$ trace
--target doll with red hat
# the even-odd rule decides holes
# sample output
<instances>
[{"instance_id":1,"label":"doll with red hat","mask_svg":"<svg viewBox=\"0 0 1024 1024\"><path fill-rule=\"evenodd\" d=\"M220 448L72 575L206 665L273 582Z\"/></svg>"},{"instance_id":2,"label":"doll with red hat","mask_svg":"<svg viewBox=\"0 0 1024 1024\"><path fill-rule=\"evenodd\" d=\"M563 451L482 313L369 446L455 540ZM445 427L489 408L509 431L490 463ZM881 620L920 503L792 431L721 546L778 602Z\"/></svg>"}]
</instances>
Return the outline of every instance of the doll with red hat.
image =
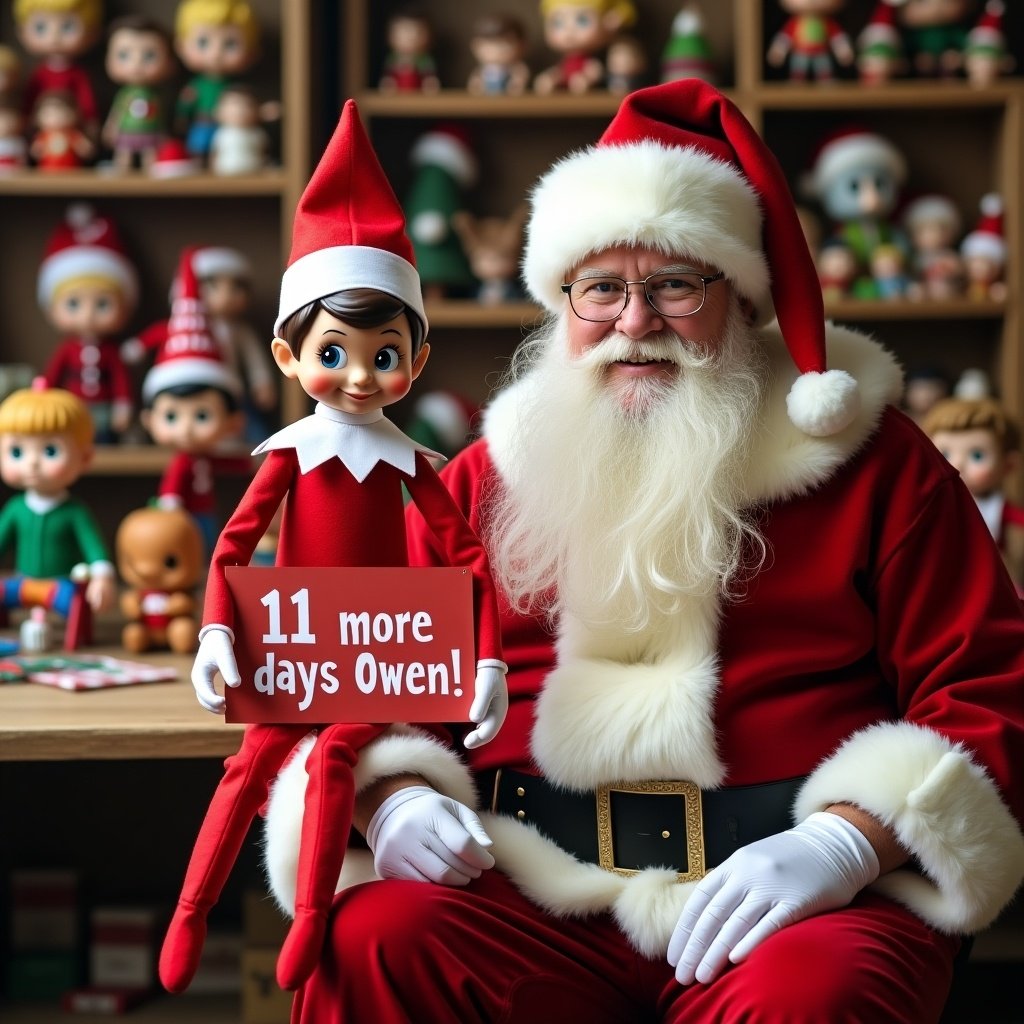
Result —
<instances>
[{"instance_id":1,"label":"doll with red hat","mask_svg":"<svg viewBox=\"0 0 1024 1024\"><path fill-rule=\"evenodd\" d=\"M219 527L216 515L215 482L225 474L251 472L250 458L223 454L224 443L242 432L243 420L239 405L243 388L239 376L224 360L218 343L213 336L199 291L194 269L194 248L186 248L181 255L170 319L148 330L148 337L162 336L154 362L143 379L141 421L156 443L175 450L159 484L159 503L165 507L182 507L194 517L205 540L207 555L213 550Z\"/></svg>"},{"instance_id":2,"label":"doll with red hat","mask_svg":"<svg viewBox=\"0 0 1024 1024\"><path fill-rule=\"evenodd\" d=\"M963 263L967 295L970 299L1004 301L1008 293L1004 278L1008 249L1004 235L1004 208L1001 196L992 192L982 197L980 204L980 215L975 229L966 235L960 244L960 253Z\"/></svg>"},{"instance_id":3,"label":"doll with red hat","mask_svg":"<svg viewBox=\"0 0 1024 1024\"><path fill-rule=\"evenodd\" d=\"M86 403L96 425L96 441L112 443L130 424L133 405L131 381L121 357L118 339L135 311L138 295L138 281L135 266L129 258L115 223L86 204L73 204L50 237L37 275L37 299L46 317L64 335L43 371L48 386L67 389Z\"/></svg>"},{"instance_id":4,"label":"doll with red hat","mask_svg":"<svg viewBox=\"0 0 1024 1024\"><path fill-rule=\"evenodd\" d=\"M299 203L294 223L292 253L283 278L272 352L279 369L317 402L314 413L274 434L254 451L267 456L217 542L208 578L202 627L192 677L199 701L211 712L223 712L224 701L212 685L218 671L228 687L241 684L232 646L234 611L223 573L228 565L245 565L283 502L277 564L291 566L406 566L402 485L436 531L450 564L469 567L473 577L476 614L477 692L469 715L475 725L463 742L472 749L495 736L507 708L496 596L484 550L428 461L435 454L405 436L383 416L383 408L404 397L422 370L429 352L420 283L400 208L360 122L354 102L348 100L330 142ZM238 754L230 758L200 831L160 959L160 981L173 992L185 989L195 971L206 930L205 917L220 893L255 814L267 799L269 783L309 730L301 725L248 725ZM278 982L294 989L311 973L319 956L349 833L357 788L364 783L356 767L360 749L392 729L375 724L326 724L302 758L310 778L297 863L295 918L278 960ZM479 862L477 872L492 862L485 847L466 854ZM406 737L411 727L392 727Z\"/></svg>"}]
</instances>

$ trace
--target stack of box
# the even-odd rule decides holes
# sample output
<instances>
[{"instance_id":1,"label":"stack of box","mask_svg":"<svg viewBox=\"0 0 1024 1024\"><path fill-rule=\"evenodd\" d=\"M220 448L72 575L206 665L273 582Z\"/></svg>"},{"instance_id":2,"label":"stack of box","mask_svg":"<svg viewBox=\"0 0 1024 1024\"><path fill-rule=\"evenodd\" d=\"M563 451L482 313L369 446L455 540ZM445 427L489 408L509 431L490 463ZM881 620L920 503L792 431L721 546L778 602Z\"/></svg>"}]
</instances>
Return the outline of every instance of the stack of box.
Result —
<instances>
[{"instance_id":1,"label":"stack of box","mask_svg":"<svg viewBox=\"0 0 1024 1024\"><path fill-rule=\"evenodd\" d=\"M63 992L81 981L81 966L78 903L78 879L75 872L68 870L18 870L11 873L11 952L6 971L6 993L12 1001L45 1000L58 1001Z\"/></svg>"},{"instance_id":2,"label":"stack of box","mask_svg":"<svg viewBox=\"0 0 1024 1024\"><path fill-rule=\"evenodd\" d=\"M288 1024L293 997L279 988L276 982L276 962L289 925L270 896L261 891L248 891L244 894L243 915L245 944L242 956L242 1024Z\"/></svg>"}]
</instances>

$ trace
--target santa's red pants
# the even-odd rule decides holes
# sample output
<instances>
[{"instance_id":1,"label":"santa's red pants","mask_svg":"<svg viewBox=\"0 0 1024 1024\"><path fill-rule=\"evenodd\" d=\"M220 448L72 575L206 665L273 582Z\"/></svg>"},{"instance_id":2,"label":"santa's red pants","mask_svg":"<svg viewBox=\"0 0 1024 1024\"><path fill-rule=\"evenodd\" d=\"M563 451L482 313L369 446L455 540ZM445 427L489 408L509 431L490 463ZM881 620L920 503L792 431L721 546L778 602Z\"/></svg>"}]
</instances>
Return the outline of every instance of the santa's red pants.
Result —
<instances>
[{"instance_id":1,"label":"santa's red pants","mask_svg":"<svg viewBox=\"0 0 1024 1024\"><path fill-rule=\"evenodd\" d=\"M864 894L848 908L795 923L764 942L744 964L729 968L710 985L679 986L667 961L637 956L607 914L557 920L527 901L502 874L491 870L464 889L410 881L385 881L360 885L337 895L322 963L295 999L291 1024L551 1024L585 1020L589 1024L739 1024L867 1024L871 1022L922 1024L938 1020L949 988L958 939L938 935L911 913L879 897Z\"/></svg>"}]
</instances>

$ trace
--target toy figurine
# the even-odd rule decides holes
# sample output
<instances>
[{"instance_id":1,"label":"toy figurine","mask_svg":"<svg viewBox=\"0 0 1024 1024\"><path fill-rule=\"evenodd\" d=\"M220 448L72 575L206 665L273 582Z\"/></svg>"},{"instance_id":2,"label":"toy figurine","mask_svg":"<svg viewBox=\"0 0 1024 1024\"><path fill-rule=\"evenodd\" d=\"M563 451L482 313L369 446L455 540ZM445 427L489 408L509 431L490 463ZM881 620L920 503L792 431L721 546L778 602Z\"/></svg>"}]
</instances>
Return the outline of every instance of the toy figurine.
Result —
<instances>
[{"instance_id":1,"label":"toy figurine","mask_svg":"<svg viewBox=\"0 0 1024 1024\"><path fill-rule=\"evenodd\" d=\"M452 225L459 238L468 257L471 270L479 282L476 298L483 304L490 305L521 299L522 293L518 283L518 271L523 239L523 230L527 213L525 206L521 206L508 217L476 217L466 211L457 211L451 218Z\"/></svg>"},{"instance_id":2,"label":"toy figurine","mask_svg":"<svg viewBox=\"0 0 1024 1024\"><path fill-rule=\"evenodd\" d=\"M86 204L73 204L49 240L37 277L37 299L48 321L65 335L49 360L43 374L49 386L68 389L86 403L95 423L97 441L111 443L130 425L133 407L131 378L121 359L117 337L123 332L135 310L138 296L138 281L135 267L128 257L116 225Z\"/></svg>"},{"instance_id":3,"label":"toy figurine","mask_svg":"<svg viewBox=\"0 0 1024 1024\"><path fill-rule=\"evenodd\" d=\"M228 84L222 92L214 110L214 119L217 125L211 140L209 153L210 169L214 174L223 175L253 174L264 170L269 164L270 139L263 121L276 119L278 104L260 104L252 90L245 86Z\"/></svg>"},{"instance_id":4,"label":"toy figurine","mask_svg":"<svg viewBox=\"0 0 1024 1024\"><path fill-rule=\"evenodd\" d=\"M78 592L77 582L83 574L78 567L84 563L84 600L97 613L112 607L116 594L114 570L96 522L85 504L70 495L68 488L77 481L93 457L93 425L87 408L77 397L62 389L48 388L40 377L31 388L14 392L0 404L0 478L10 488L24 492L9 499L0 512L0 557L14 552L15 574L2 580L3 609L38 607L68 617ZM46 632L44 616L29 624L37 643Z\"/></svg>"},{"instance_id":5,"label":"toy figurine","mask_svg":"<svg viewBox=\"0 0 1024 1024\"><path fill-rule=\"evenodd\" d=\"M988 397L975 399L949 398L936 404L923 421L922 428L947 460L955 467L975 500L993 538L999 546L1008 570L1019 592L1024 584L1024 509L1009 502L1003 491L1009 476L1020 466L1020 435L1018 427L997 401Z\"/></svg>"},{"instance_id":6,"label":"toy figurine","mask_svg":"<svg viewBox=\"0 0 1024 1024\"><path fill-rule=\"evenodd\" d=\"M709 43L706 37L703 12L695 0L687 0L673 19L670 34L661 55L660 79L662 83L689 78L695 78L714 84L718 81L718 72Z\"/></svg>"},{"instance_id":7,"label":"toy figurine","mask_svg":"<svg viewBox=\"0 0 1024 1024\"><path fill-rule=\"evenodd\" d=\"M451 218L462 206L462 191L475 183L478 172L477 162L461 125L441 125L419 137L411 150L410 158L416 172L405 203L405 209L420 278L427 298L433 300L466 294L474 285L473 276L459 238L453 229Z\"/></svg>"},{"instance_id":8,"label":"toy figurine","mask_svg":"<svg viewBox=\"0 0 1024 1024\"><path fill-rule=\"evenodd\" d=\"M256 445L270 433L271 415L277 406L277 386L268 348L247 320L252 291L252 273L249 259L237 249L221 246L202 246L193 251L192 264L199 286L199 292L214 338L218 342L223 360L247 384L242 403L246 422L245 437Z\"/></svg>"},{"instance_id":9,"label":"toy figurine","mask_svg":"<svg viewBox=\"0 0 1024 1024\"><path fill-rule=\"evenodd\" d=\"M162 98L158 86L172 77L176 69L169 38L161 27L147 16L134 15L117 19L110 27L105 65L109 78L120 87L115 95L102 132L103 141L113 150L115 166L122 171L131 169L137 156L146 170L152 163L166 130L166 121Z\"/></svg>"},{"instance_id":10,"label":"toy figurine","mask_svg":"<svg viewBox=\"0 0 1024 1024\"><path fill-rule=\"evenodd\" d=\"M911 201L904 209L903 224L911 246L911 280L907 296L913 299L945 300L961 294L963 290L963 264L956 247L962 224L959 210L948 196L927 193Z\"/></svg>"},{"instance_id":11,"label":"toy figurine","mask_svg":"<svg viewBox=\"0 0 1024 1024\"><path fill-rule=\"evenodd\" d=\"M903 401L903 409L911 419L920 424L931 409L940 401L949 397L951 389L951 380L949 374L937 366L924 365L910 368L906 374Z\"/></svg>"},{"instance_id":12,"label":"toy figurine","mask_svg":"<svg viewBox=\"0 0 1024 1024\"><path fill-rule=\"evenodd\" d=\"M767 52L766 59L772 67L780 67L789 59L789 80L802 83L812 77L822 82L830 81L834 78L833 57L841 66L851 66L854 61L854 53L849 37L836 20L831 17L845 6L845 0L778 0L780 7L790 16L773 39Z\"/></svg>"},{"instance_id":13,"label":"toy figurine","mask_svg":"<svg viewBox=\"0 0 1024 1024\"><path fill-rule=\"evenodd\" d=\"M966 282L967 296L972 299L1002 301L1007 297L1007 287L1003 280L1007 255L1007 249L1003 229L1003 205L1001 197L995 194L987 194L980 202L981 215L976 228L963 239L960 248Z\"/></svg>"},{"instance_id":14,"label":"toy figurine","mask_svg":"<svg viewBox=\"0 0 1024 1024\"><path fill-rule=\"evenodd\" d=\"M23 134L24 119L19 108L12 104L0 102L0 175L13 173L26 167L28 155L28 145Z\"/></svg>"},{"instance_id":15,"label":"toy figurine","mask_svg":"<svg viewBox=\"0 0 1024 1024\"><path fill-rule=\"evenodd\" d=\"M36 130L29 145L29 153L38 169L42 171L63 171L82 167L95 153L96 148L80 126L80 118L72 96L68 93L54 91L41 94L36 104L34 115Z\"/></svg>"},{"instance_id":16,"label":"toy figurine","mask_svg":"<svg viewBox=\"0 0 1024 1024\"><path fill-rule=\"evenodd\" d=\"M610 92L621 96L642 87L646 84L648 65L646 53L640 41L631 35L618 35L610 42L605 55L606 73L606 87Z\"/></svg>"},{"instance_id":17,"label":"toy figurine","mask_svg":"<svg viewBox=\"0 0 1024 1024\"><path fill-rule=\"evenodd\" d=\"M314 413L274 435L256 450L268 455L219 540L208 577L200 647L191 673L201 704L219 712L224 702L211 685L216 671L231 685L239 678L233 650L233 607L224 576L225 566L246 564L280 504L285 503L276 564L286 566L407 566L402 484L433 525L452 562L471 569L475 593L477 670L475 704L469 715L478 726L463 741L473 748L497 732L507 708L496 596L483 548L427 460L430 454L383 418L383 407L402 399L422 370L429 352L422 296L400 209L350 100L297 209L290 262L283 277L272 352L282 372L318 402ZM248 725L239 754L229 760L200 831L160 957L160 979L172 992L185 988L195 971L205 934L205 917L220 893L255 814L267 798L269 782L312 725ZM388 729L385 725L321 724L305 759L308 781L297 868L296 914L278 959L277 982L286 989L295 989L309 976L320 956L330 909L351 826L355 794L354 766L360 749Z\"/></svg>"},{"instance_id":18,"label":"toy figurine","mask_svg":"<svg viewBox=\"0 0 1024 1024\"><path fill-rule=\"evenodd\" d=\"M161 179L179 178L192 175L202 170L200 160L189 153L183 141L172 137L164 139L158 147L154 159L147 169L151 177Z\"/></svg>"},{"instance_id":19,"label":"toy figurine","mask_svg":"<svg viewBox=\"0 0 1024 1024\"><path fill-rule=\"evenodd\" d=\"M141 423L156 443L175 450L157 490L163 507L183 507L197 521L209 555L218 534L215 487L217 479L228 473L246 473L252 471L249 458L223 454L224 442L240 434L243 423L238 406L242 389L238 376L222 359L219 346L212 336L201 300L193 266L194 249L188 247L181 255L170 319L142 332L147 341L161 338L156 358L143 380Z\"/></svg>"},{"instance_id":20,"label":"toy figurine","mask_svg":"<svg viewBox=\"0 0 1024 1024\"><path fill-rule=\"evenodd\" d=\"M832 302L843 299L849 295L857 277L858 269L857 259L851 247L840 239L830 239L817 251L816 264L823 295L826 302Z\"/></svg>"},{"instance_id":21,"label":"toy figurine","mask_svg":"<svg viewBox=\"0 0 1024 1024\"><path fill-rule=\"evenodd\" d=\"M976 367L968 367L962 370L954 385L952 393L955 398L972 399L988 398L993 396L991 380L986 370Z\"/></svg>"},{"instance_id":22,"label":"toy figurine","mask_svg":"<svg viewBox=\"0 0 1024 1024\"><path fill-rule=\"evenodd\" d=\"M12 103L17 100L21 82L21 62L16 50L0 43L0 104Z\"/></svg>"},{"instance_id":23,"label":"toy figurine","mask_svg":"<svg viewBox=\"0 0 1024 1024\"><path fill-rule=\"evenodd\" d=\"M534 90L543 94L567 90L574 93L584 93L599 87L604 81L605 69L599 55L622 29L630 27L636 21L636 9L632 0L541 0L540 7L544 21L544 38L549 48L561 55L558 64L539 73L534 80Z\"/></svg>"},{"instance_id":24,"label":"toy figurine","mask_svg":"<svg viewBox=\"0 0 1024 1024\"><path fill-rule=\"evenodd\" d=\"M27 52L41 59L28 76L22 98L24 115L30 116L40 95L45 92L62 91L72 95L86 133L94 137L98 126L98 110L93 88L87 72L75 61L86 53L100 38L103 19L102 0L14 0L13 11L19 41Z\"/></svg>"},{"instance_id":25,"label":"toy figurine","mask_svg":"<svg viewBox=\"0 0 1024 1024\"><path fill-rule=\"evenodd\" d=\"M870 20L856 38L856 64L860 82L867 85L885 84L907 73L909 66L905 54L902 37L896 23L895 8L885 0L878 0Z\"/></svg>"},{"instance_id":26,"label":"toy figurine","mask_svg":"<svg viewBox=\"0 0 1024 1024\"><path fill-rule=\"evenodd\" d=\"M913 66L918 75L929 77L952 77L963 67L963 53L967 34L964 22L973 7L972 0L889 0L897 9L900 22L904 28Z\"/></svg>"},{"instance_id":27,"label":"toy figurine","mask_svg":"<svg viewBox=\"0 0 1024 1024\"><path fill-rule=\"evenodd\" d=\"M188 153L205 161L217 125L214 115L221 93L229 82L252 66L259 56L260 30L249 0L180 0L176 10L174 47L180 61L193 76L179 95L175 111L175 132L185 137Z\"/></svg>"},{"instance_id":28,"label":"toy figurine","mask_svg":"<svg viewBox=\"0 0 1024 1024\"><path fill-rule=\"evenodd\" d=\"M132 511L122 520L116 532L115 545L118 572L129 589L122 592L120 602L121 611L127 621L122 631L122 645L128 652L139 653L153 649L169 649L178 653L193 653L197 647L198 606L193 592L201 581L205 565L200 534L195 522L184 510L149 506Z\"/></svg>"},{"instance_id":29,"label":"toy figurine","mask_svg":"<svg viewBox=\"0 0 1024 1024\"><path fill-rule=\"evenodd\" d=\"M522 21L516 16L504 14L488 14L478 19L474 26L469 46L476 64L467 81L467 91L477 95L520 95L525 92L529 79L529 70L524 60L526 49L526 31Z\"/></svg>"},{"instance_id":30,"label":"toy figurine","mask_svg":"<svg viewBox=\"0 0 1024 1024\"><path fill-rule=\"evenodd\" d=\"M902 232L888 221L897 204L900 189L906 178L906 165L902 155L890 141L873 132L858 128L839 130L827 137L819 147L810 173L809 186L829 217L837 224L836 235L849 246L857 258L858 274L870 285L870 256L878 245L892 243L907 251L908 247Z\"/></svg>"},{"instance_id":31,"label":"toy figurine","mask_svg":"<svg viewBox=\"0 0 1024 1024\"><path fill-rule=\"evenodd\" d=\"M909 283L909 279L905 271L906 257L904 251L895 245L890 243L877 246L873 251L870 258L870 268L876 297L885 300L899 300L906 297Z\"/></svg>"},{"instance_id":32,"label":"toy figurine","mask_svg":"<svg viewBox=\"0 0 1024 1024\"><path fill-rule=\"evenodd\" d=\"M980 19L967 35L964 52L964 70L971 85L982 88L992 85L999 76L1011 73L1016 65L1016 61L1009 49L1002 25L1002 20L1005 8L1001 0L988 0Z\"/></svg>"},{"instance_id":33,"label":"toy figurine","mask_svg":"<svg viewBox=\"0 0 1024 1024\"><path fill-rule=\"evenodd\" d=\"M433 29L425 14L415 8L405 8L396 12L388 19L386 33L389 51L385 60L383 71L379 84L379 90L386 93L405 92L417 92L434 93L440 89L440 83L431 50L433 43Z\"/></svg>"}]
</instances>

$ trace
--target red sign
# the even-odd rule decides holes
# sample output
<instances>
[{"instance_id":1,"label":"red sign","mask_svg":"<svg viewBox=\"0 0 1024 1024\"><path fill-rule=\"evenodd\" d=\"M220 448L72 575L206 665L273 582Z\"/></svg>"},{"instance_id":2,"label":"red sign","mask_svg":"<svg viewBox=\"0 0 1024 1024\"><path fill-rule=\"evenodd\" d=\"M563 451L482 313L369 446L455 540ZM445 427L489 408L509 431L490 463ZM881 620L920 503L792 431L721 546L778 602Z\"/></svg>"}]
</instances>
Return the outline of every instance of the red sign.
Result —
<instances>
[{"instance_id":1,"label":"red sign","mask_svg":"<svg viewBox=\"0 0 1024 1024\"><path fill-rule=\"evenodd\" d=\"M468 720L475 676L472 581L468 568L336 568L228 567L225 576L235 604L235 654L242 685L226 689L226 721L247 723L424 722Z\"/></svg>"}]
</instances>

